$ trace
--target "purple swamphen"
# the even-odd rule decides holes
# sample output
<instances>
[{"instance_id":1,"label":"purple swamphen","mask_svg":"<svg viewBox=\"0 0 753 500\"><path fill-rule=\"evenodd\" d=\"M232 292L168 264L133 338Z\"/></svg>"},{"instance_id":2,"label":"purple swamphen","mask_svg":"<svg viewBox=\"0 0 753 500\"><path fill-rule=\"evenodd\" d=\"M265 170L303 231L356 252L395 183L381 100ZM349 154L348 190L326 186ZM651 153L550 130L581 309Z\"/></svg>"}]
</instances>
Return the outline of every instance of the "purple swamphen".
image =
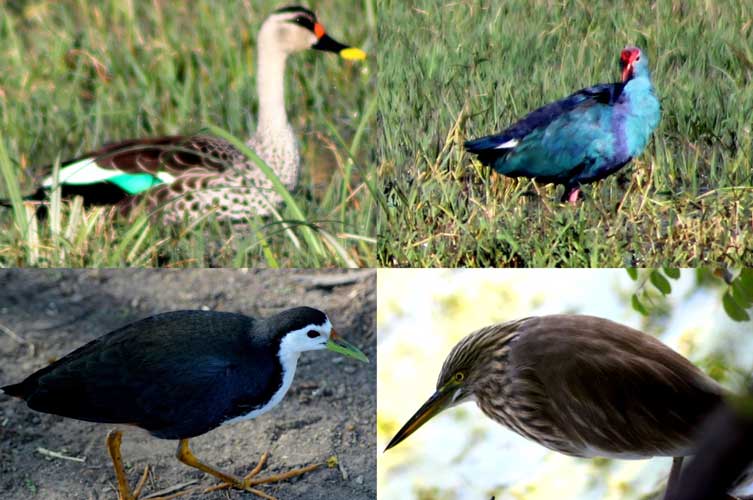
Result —
<instances>
[{"instance_id":1,"label":"purple swamphen","mask_svg":"<svg viewBox=\"0 0 753 500\"><path fill-rule=\"evenodd\" d=\"M643 151L652 132L660 121L660 105L653 88L645 54L638 47L626 47L621 53L622 82L607 84L600 84L580 90L563 99L546 105L530 113L500 133L465 142L465 147L469 152L477 155L480 162L493 168L496 172L511 177L529 177L541 182L562 184L566 187L561 200L576 203L581 186L604 178L620 169Z\"/></svg>"}]
</instances>

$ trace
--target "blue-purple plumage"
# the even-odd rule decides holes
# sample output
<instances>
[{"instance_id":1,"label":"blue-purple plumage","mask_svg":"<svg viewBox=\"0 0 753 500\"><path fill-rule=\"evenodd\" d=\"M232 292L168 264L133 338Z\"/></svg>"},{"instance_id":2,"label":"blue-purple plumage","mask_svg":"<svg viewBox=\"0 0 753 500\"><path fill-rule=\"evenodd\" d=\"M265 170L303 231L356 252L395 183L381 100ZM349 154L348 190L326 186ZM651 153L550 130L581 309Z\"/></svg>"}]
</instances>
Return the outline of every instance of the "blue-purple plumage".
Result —
<instances>
[{"instance_id":1,"label":"blue-purple plumage","mask_svg":"<svg viewBox=\"0 0 753 500\"><path fill-rule=\"evenodd\" d=\"M537 109L500 133L465 142L467 151L477 155L479 160L501 174L512 177L529 177L545 183L565 184L564 200L575 201L581 185L597 181L616 171L642 152L660 117L659 104L652 87L646 59L638 48L627 48L622 52L623 82L597 85L580 90L565 98Z\"/></svg>"}]
</instances>

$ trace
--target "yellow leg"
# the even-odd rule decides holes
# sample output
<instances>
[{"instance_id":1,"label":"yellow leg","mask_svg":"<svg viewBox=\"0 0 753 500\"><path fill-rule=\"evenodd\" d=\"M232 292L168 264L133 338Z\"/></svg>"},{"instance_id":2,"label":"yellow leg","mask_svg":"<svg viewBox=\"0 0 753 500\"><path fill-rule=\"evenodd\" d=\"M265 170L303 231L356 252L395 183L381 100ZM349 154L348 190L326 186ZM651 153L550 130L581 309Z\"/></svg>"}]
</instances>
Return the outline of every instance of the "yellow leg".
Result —
<instances>
[{"instance_id":1,"label":"yellow leg","mask_svg":"<svg viewBox=\"0 0 753 500\"><path fill-rule=\"evenodd\" d=\"M194 455L190 449L188 439L181 439L177 451L176 456L178 460L187 465L193 467L213 476L237 488L242 489L243 483L243 479L237 477L219 470L202 462Z\"/></svg>"},{"instance_id":2,"label":"yellow leg","mask_svg":"<svg viewBox=\"0 0 753 500\"><path fill-rule=\"evenodd\" d=\"M275 500L275 498L257 489L251 488L256 485L280 481L306 473L319 467L319 464L313 464L303 468L264 478L253 479L261 470L268 456L268 453L264 453L259 462L250 473L242 479L233 475L218 470L199 461L191 451L187 439L180 440L177 452L177 456L178 460L189 466L196 468L221 480L223 483L206 489L205 492L209 492L224 489L233 488L249 492L267 500Z\"/></svg>"},{"instance_id":3,"label":"yellow leg","mask_svg":"<svg viewBox=\"0 0 753 500\"><path fill-rule=\"evenodd\" d=\"M106 442L109 454L112 460L118 485L119 500L136 500L137 497L130 491L127 480L120 450L122 439L122 433L117 430L112 430L107 435Z\"/></svg>"},{"instance_id":4,"label":"yellow leg","mask_svg":"<svg viewBox=\"0 0 753 500\"><path fill-rule=\"evenodd\" d=\"M140 496L149 474L149 466L146 466L135 490L132 493L128 484L120 450L122 439L122 432L115 429L107 433L106 443L114 468L118 485L119 500L137 500Z\"/></svg>"}]
</instances>

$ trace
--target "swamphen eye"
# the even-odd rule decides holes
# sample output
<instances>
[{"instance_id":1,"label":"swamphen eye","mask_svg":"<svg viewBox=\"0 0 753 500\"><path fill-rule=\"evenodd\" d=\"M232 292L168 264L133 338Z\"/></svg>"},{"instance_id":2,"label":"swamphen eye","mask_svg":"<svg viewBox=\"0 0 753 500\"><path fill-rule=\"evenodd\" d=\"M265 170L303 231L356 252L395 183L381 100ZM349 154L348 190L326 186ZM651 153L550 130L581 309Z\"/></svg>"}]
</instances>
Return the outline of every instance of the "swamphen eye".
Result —
<instances>
[{"instance_id":1,"label":"swamphen eye","mask_svg":"<svg viewBox=\"0 0 753 500\"><path fill-rule=\"evenodd\" d=\"M312 339L318 337L320 334L317 332L313 330L311 330L307 332L307 336Z\"/></svg>"}]
</instances>

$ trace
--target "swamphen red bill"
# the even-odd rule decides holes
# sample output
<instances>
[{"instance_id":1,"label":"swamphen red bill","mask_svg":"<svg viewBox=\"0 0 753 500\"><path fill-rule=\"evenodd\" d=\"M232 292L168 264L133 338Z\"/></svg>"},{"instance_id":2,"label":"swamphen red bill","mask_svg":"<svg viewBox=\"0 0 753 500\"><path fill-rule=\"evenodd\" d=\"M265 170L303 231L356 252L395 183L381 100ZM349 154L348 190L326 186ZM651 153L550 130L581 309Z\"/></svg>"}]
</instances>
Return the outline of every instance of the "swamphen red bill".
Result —
<instances>
[{"instance_id":1,"label":"swamphen red bill","mask_svg":"<svg viewBox=\"0 0 753 500\"><path fill-rule=\"evenodd\" d=\"M511 177L528 177L544 183L564 184L565 189L561 200L576 203L581 186L604 178L620 169L643 151L660 118L660 106L653 87L645 54L638 47L626 47L621 54L622 81L585 88L561 100L551 103L532 112L502 132L466 142L465 147L471 153L478 155L478 160L501 174Z\"/></svg>"},{"instance_id":2,"label":"swamphen red bill","mask_svg":"<svg viewBox=\"0 0 753 500\"><path fill-rule=\"evenodd\" d=\"M283 479L314 469L316 465L262 479L253 478L260 466L242 479L200 462L188 448L188 439L205 433L223 424L254 418L268 411L280 402L291 385L300 353L311 350L328 349L362 361L369 361L362 352L338 336L326 314L314 308L297 307L264 319L257 319L239 314L210 311L178 311L156 315L133 323L100 337L31 375L20 383L3 387L5 393L25 400L31 409L86 421L139 426L158 438L180 440L177 456L180 461L219 478L223 483L214 489L231 487L251 492L266 498L273 498L251 486ZM117 476L120 500L134 500L139 496L146 474L133 493L128 485L120 454L121 432L113 431L108 435L107 443Z\"/></svg>"}]
</instances>

